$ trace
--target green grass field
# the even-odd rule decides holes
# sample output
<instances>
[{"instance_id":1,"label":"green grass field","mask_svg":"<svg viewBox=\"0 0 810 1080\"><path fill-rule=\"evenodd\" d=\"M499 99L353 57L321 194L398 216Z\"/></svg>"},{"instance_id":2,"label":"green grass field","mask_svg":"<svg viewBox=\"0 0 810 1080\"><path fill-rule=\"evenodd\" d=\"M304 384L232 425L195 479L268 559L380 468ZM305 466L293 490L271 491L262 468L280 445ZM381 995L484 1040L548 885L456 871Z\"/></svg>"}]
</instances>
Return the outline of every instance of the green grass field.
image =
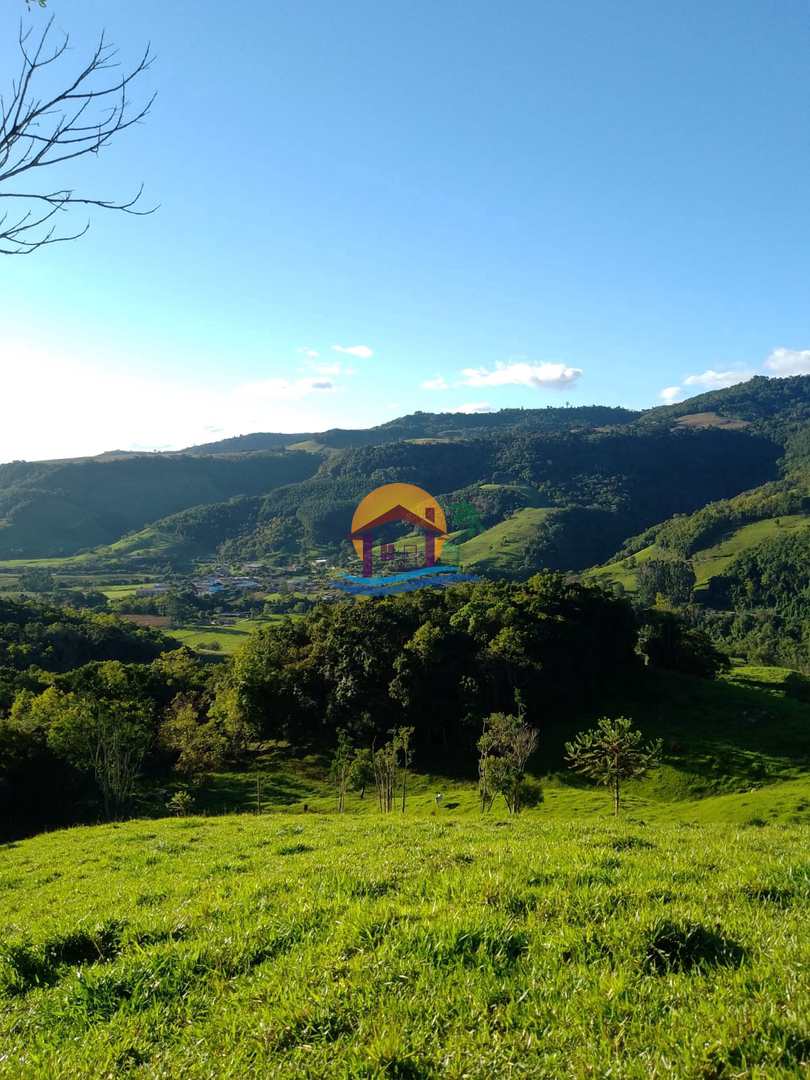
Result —
<instances>
[{"instance_id":1,"label":"green grass field","mask_svg":"<svg viewBox=\"0 0 810 1080\"><path fill-rule=\"evenodd\" d=\"M169 635L198 652L212 652L211 643L218 643L221 647L220 651L225 655L233 655L258 627L280 621L284 617L280 615L271 615L258 618L237 618L232 625L215 626L211 625L193 626L167 630Z\"/></svg>"},{"instance_id":2,"label":"green grass field","mask_svg":"<svg viewBox=\"0 0 810 1080\"><path fill-rule=\"evenodd\" d=\"M68 829L0 847L0 1077L51 1080L94 1078L407 1078L687 1078L719 1080L808 1076L810 1061L810 708L804 699L808 682L785 668L737 666L719 683L666 674L623 689L623 704L647 734L665 738L664 764L645 779L624 785L621 819L611 818L609 792L556 771L534 782L535 804L513 820L500 801L482 818L474 780L420 772L409 777L406 812L381 816L373 789L348 796L346 814L338 815L323 755L297 756L282 744L256 748L250 771L218 773L194 793L196 815ZM557 759L562 732L546 717L537 766L542 771Z\"/></svg>"},{"instance_id":3,"label":"green grass field","mask_svg":"<svg viewBox=\"0 0 810 1080\"><path fill-rule=\"evenodd\" d=\"M477 570L493 569L498 570L514 570L520 565L527 544L540 524L555 511L551 508L526 507L517 511L510 517L459 545L460 561L464 569Z\"/></svg>"},{"instance_id":4,"label":"green grass field","mask_svg":"<svg viewBox=\"0 0 810 1080\"><path fill-rule=\"evenodd\" d=\"M515 820L454 818L451 811L403 819L314 813L148 821L66 830L4 847L0 875L0 1075L20 1080L96 1078L456 1078L756 1078L805 1077L810 1060L810 934L810 828L657 825L550 819L540 809Z\"/></svg>"},{"instance_id":5,"label":"green grass field","mask_svg":"<svg viewBox=\"0 0 810 1080\"><path fill-rule=\"evenodd\" d=\"M99 589L109 600L118 600L133 597L141 589L153 584L155 582L145 582L105 585Z\"/></svg>"},{"instance_id":6,"label":"green grass field","mask_svg":"<svg viewBox=\"0 0 810 1080\"><path fill-rule=\"evenodd\" d=\"M14 572L32 568L41 568L56 571L62 569L81 569L84 564L93 561L93 555L86 555L30 559L0 560L0 571L10 571Z\"/></svg>"},{"instance_id":7,"label":"green grass field","mask_svg":"<svg viewBox=\"0 0 810 1080\"><path fill-rule=\"evenodd\" d=\"M626 591L633 592L637 587L635 567L646 560L655 557L660 554L660 550L654 544L642 549L631 557L588 569L582 576L586 582L608 586L614 584L621 584Z\"/></svg>"},{"instance_id":8,"label":"green grass field","mask_svg":"<svg viewBox=\"0 0 810 1080\"><path fill-rule=\"evenodd\" d=\"M694 559L694 566L698 589L705 585L715 576L724 572L737 556L766 540L781 537L790 532L805 529L810 526L810 516L802 515L793 515L767 519L741 527L720 543L704 549L697 553Z\"/></svg>"}]
</instances>

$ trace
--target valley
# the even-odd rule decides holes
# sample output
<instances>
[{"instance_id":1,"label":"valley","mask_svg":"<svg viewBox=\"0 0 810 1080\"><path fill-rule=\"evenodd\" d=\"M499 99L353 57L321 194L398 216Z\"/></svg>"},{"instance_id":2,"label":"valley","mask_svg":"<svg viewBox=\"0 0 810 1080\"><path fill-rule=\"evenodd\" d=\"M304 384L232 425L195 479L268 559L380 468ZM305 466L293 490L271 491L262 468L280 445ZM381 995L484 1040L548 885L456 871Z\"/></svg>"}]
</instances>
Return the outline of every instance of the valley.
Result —
<instances>
[{"instance_id":1,"label":"valley","mask_svg":"<svg viewBox=\"0 0 810 1080\"><path fill-rule=\"evenodd\" d=\"M0 807L4 843L0 845L0 1076L162 1075L239 1076L271 1066L276 1076L491 1076L529 1053L543 1076L580 1061L632 1076L799 1076L806 1061L807 832L810 827L810 379L762 380L643 413L554 409L455 418L420 414L369 431L247 436L178 453L0 466ZM356 503L373 487L397 481L426 486L449 518L443 557L475 580L371 599L346 597L335 585L360 568L348 531ZM625 718L652 756L622 781L620 814L603 778L582 775L571 756L572 742L608 719ZM403 568L424 539L407 521L382 531L389 571ZM530 755L516 764L508 740L487 758L488 731L529 737ZM700 988L699 1026L680 1006ZM227 1045L227 1068L213 1060Z\"/></svg>"}]
</instances>

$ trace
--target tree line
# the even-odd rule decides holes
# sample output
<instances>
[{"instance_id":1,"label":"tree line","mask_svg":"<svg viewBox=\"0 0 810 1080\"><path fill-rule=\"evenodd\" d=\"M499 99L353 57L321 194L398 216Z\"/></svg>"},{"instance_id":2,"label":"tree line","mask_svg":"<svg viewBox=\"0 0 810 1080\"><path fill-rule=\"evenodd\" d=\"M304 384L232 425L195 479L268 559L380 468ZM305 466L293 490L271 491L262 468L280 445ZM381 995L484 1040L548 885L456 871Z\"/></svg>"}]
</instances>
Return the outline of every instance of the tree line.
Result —
<instances>
[{"instance_id":1,"label":"tree line","mask_svg":"<svg viewBox=\"0 0 810 1080\"><path fill-rule=\"evenodd\" d=\"M357 778L376 789L385 810L402 800L411 761L470 776L477 762L486 802L496 793L518 808L525 798L517 777L534 747L510 742L524 725L543 728L538 719L592 712L606 686L638 677L646 665L712 675L723 661L701 634L669 613L656 613L643 623L626 602L558 575L544 572L523 583L487 582L316 607L302 617L258 630L230 662L210 665L157 634L90 612L59 611L48 606L2 601L0 612L13 617L0 628L0 810L15 829L126 814L149 805L149 791L174 780L193 788L224 765L245 768L258 746L282 742L293 752L329 752L342 743L359 749L335 769L343 789Z\"/></svg>"},{"instance_id":2,"label":"tree line","mask_svg":"<svg viewBox=\"0 0 810 1080\"><path fill-rule=\"evenodd\" d=\"M478 758L478 786L481 814L491 811L497 798L501 796L510 816L518 815L526 805L533 805L540 797L539 786L527 780L527 765L538 747L539 731L528 723L518 694L516 713L494 713L484 719L482 733L477 742ZM602 717L594 729L579 732L573 740L565 744L565 759L570 768L611 789L614 815L619 815L622 785L626 780L641 778L661 761L662 739L644 743L642 734L627 717ZM373 779L380 813L391 813L398 801L400 812L405 812L408 774L413 760L412 743L413 727L403 727L389 731L390 738L379 748L355 747L345 729L339 729L330 771L339 813L344 813L348 790L359 791L362 800L367 786ZM444 797L438 792L435 796L437 807Z\"/></svg>"}]
</instances>

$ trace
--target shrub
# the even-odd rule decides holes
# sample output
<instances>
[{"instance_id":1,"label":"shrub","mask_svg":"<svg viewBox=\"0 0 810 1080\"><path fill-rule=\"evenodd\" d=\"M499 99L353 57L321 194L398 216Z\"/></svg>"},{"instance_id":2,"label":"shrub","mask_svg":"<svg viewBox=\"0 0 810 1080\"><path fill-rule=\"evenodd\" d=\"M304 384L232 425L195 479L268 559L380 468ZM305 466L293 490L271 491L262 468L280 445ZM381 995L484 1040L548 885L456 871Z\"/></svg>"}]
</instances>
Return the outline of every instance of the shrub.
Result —
<instances>
[{"instance_id":1,"label":"shrub","mask_svg":"<svg viewBox=\"0 0 810 1080\"><path fill-rule=\"evenodd\" d=\"M181 817L190 815L193 811L194 807L194 801L193 797L187 789L182 789L175 792L167 802L167 809L175 816Z\"/></svg>"}]
</instances>

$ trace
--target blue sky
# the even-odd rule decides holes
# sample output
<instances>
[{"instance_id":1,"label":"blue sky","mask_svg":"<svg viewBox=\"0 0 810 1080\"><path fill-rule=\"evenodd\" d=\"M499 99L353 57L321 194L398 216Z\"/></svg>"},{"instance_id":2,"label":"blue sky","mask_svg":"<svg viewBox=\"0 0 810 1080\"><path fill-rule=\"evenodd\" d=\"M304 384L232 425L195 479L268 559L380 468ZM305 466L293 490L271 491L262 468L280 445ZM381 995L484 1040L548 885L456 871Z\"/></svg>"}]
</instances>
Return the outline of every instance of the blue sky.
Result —
<instances>
[{"instance_id":1,"label":"blue sky","mask_svg":"<svg viewBox=\"0 0 810 1080\"><path fill-rule=\"evenodd\" d=\"M157 0L49 0L56 27L72 34L69 66L79 62L103 26L129 60L151 39L158 59L141 88L160 92L150 120L65 180L99 194L125 197L142 182L159 211L147 219L95 214L89 236L26 258L0 258L1 460L134 448L174 447L238 432L369 425L409 411L600 403L645 407L759 374L810 373L810 102L806 89L810 20L805 0L688 0L675 6L645 2L355 2L166 4ZM18 14L37 28L47 15L4 0L0 23L0 72L8 73Z\"/></svg>"}]
</instances>

